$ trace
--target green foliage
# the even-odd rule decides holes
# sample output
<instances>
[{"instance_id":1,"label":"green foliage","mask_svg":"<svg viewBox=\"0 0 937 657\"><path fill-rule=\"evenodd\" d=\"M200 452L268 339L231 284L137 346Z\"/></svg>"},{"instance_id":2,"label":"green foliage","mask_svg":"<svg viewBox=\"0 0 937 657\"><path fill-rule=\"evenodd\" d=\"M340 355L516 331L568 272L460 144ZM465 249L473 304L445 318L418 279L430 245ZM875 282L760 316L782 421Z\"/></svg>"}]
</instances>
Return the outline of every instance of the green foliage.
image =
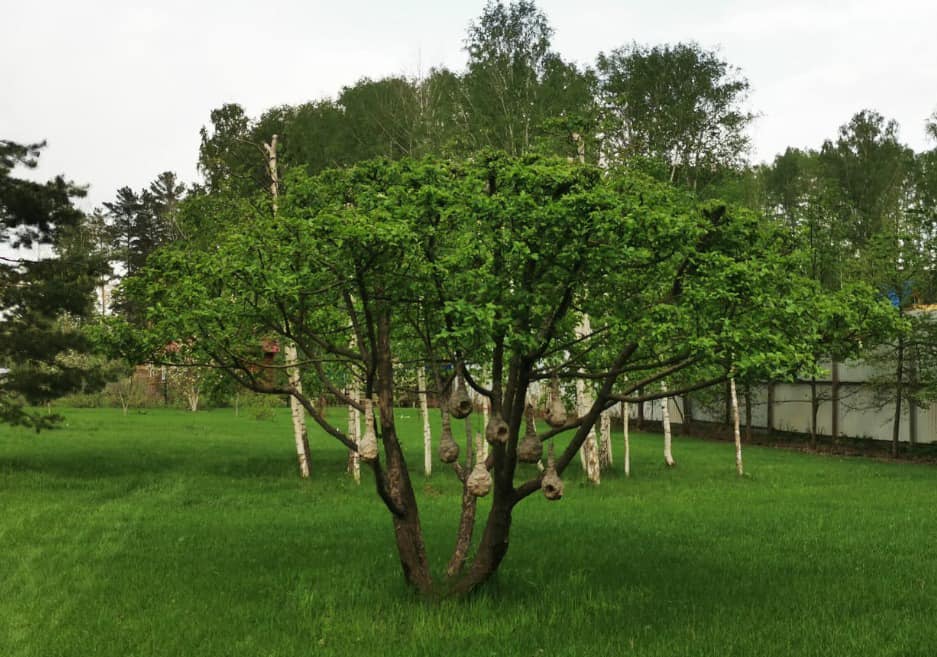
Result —
<instances>
[{"instance_id":1,"label":"green foliage","mask_svg":"<svg viewBox=\"0 0 937 657\"><path fill-rule=\"evenodd\" d=\"M25 257L0 259L0 366L8 370L0 375L0 422L26 425L37 429L50 426L59 418L27 409L24 404L41 405L63 395L104 385L100 370L79 358L91 349L82 328L82 323L93 311L92 290L107 271L106 263L96 253L75 249L73 239L85 216L72 205L72 198L82 195L82 191L60 177L42 184L16 177L12 173L16 166L35 167L43 143L26 146L0 139L0 242L17 246L45 245L57 250L51 257L34 260Z\"/></svg>"},{"instance_id":2,"label":"green foliage","mask_svg":"<svg viewBox=\"0 0 937 657\"><path fill-rule=\"evenodd\" d=\"M714 52L706 50L694 43L647 47L635 44L599 55L597 63L602 113L603 148L609 161L620 162L637 155L665 162L670 181L695 190L712 183L719 173L738 167L747 151L749 139L745 132L754 116L742 107L750 87L747 80Z\"/></svg>"}]
</instances>

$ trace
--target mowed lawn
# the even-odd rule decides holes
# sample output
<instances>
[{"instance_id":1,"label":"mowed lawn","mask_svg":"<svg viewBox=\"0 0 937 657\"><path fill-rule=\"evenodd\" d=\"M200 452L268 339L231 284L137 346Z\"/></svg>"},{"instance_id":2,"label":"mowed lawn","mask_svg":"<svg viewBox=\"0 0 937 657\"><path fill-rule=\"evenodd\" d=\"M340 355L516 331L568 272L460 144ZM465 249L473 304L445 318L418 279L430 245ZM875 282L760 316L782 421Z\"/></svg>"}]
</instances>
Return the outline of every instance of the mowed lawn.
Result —
<instances>
[{"instance_id":1,"label":"mowed lawn","mask_svg":"<svg viewBox=\"0 0 937 657\"><path fill-rule=\"evenodd\" d=\"M389 521L366 472L359 488L344 473L345 454L318 432L312 433L313 480L297 478L287 411L267 421L226 410L194 413L156 410L122 416L119 410L65 410L66 427L39 435L0 426L0 657L181 656L417 655L526 656L600 655L791 656L937 655L937 467L801 454L764 448L746 449L747 478L735 476L731 444L675 439L676 470L663 468L659 435L634 436L633 478L620 476L620 434L616 436L616 471L605 475L600 488L584 484L578 465L567 475L565 498L553 504L535 495L517 508L508 557L494 583L464 602L427 603L413 597L402 584ZM402 410L399 420L408 445L431 555L440 570L452 546L458 511L458 489L453 474L440 466L429 481L423 477L418 413Z\"/></svg>"}]
</instances>

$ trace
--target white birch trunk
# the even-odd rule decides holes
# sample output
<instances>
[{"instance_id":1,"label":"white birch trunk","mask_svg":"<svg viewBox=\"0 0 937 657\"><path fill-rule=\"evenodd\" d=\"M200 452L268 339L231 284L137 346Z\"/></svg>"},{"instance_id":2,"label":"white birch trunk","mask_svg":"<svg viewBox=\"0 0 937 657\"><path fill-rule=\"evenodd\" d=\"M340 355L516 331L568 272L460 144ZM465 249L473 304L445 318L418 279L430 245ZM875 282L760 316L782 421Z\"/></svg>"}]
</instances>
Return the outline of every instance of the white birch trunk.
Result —
<instances>
[{"instance_id":1,"label":"white birch trunk","mask_svg":"<svg viewBox=\"0 0 937 657\"><path fill-rule=\"evenodd\" d=\"M735 381L732 377L730 380L730 391L733 422L733 428L735 448L735 459L737 472L740 476L744 474L742 456L742 451L740 433L740 426L739 407Z\"/></svg>"},{"instance_id":2,"label":"white birch trunk","mask_svg":"<svg viewBox=\"0 0 937 657\"><path fill-rule=\"evenodd\" d=\"M190 412L197 412L198 408L200 393L198 387L194 388L187 389L187 399Z\"/></svg>"},{"instance_id":3,"label":"white birch trunk","mask_svg":"<svg viewBox=\"0 0 937 657\"><path fill-rule=\"evenodd\" d=\"M428 409L427 395L425 387L425 378L423 366L417 367L417 378L418 394L423 427L424 459L424 470L427 477L431 476L432 472L432 437Z\"/></svg>"},{"instance_id":4,"label":"white birch trunk","mask_svg":"<svg viewBox=\"0 0 937 657\"><path fill-rule=\"evenodd\" d=\"M310 457L305 417L305 409L300 403L295 394L290 394L290 405L294 436L301 476L307 479L310 475ZM264 144L268 157L268 172L270 179L270 191L272 199L272 209L275 217L278 210L278 192L277 135L273 134L270 144ZM292 341L288 341L285 346L285 354L289 384L296 394L302 394L301 375L298 363L296 346Z\"/></svg>"},{"instance_id":5,"label":"white birch trunk","mask_svg":"<svg viewBox=\"0 0 937 657\"><path fill-rule=\"evenodd\" d=\"M601 480L598 452L598 447L595 429L593 424L584 442L580 451L581 460L588 479L591 483L599 484ZM593 404L592 396L586 390L585 381L577 378L576 385L576 398L577 414L580 418L587 413ZM578 337L583 337L591 333L591 326L588 316L584 315L576 331Z\"/></svg>"},{"instance_id":6,"label":"white birch trunk","mask_svg":"<svg viewBox=\"0 0 937 657\"><path fill-rule=\"evenodd\" d=\"M301 477L306 478L310 477L310 457L305 419L305 410L295 395L290 394L290 405L294 437ZM299 369L297 365L297 351L294 343L288 341L285 346L285 352L289 384L298 394L302 394L302 386Z\"/></svg>"},{"instance_id":7,"label":"white birch trunk","mask_svg":"<svg viewBox=\"0 0 937 657\"><path fill-rule=\"evenodd\" d=\"M628 402L621 402L621 409L623 421L623 433L624 453L623 457L624 463L624 473L626 477L630 477L631 468L630 447L629 427L630 421L629 415L630 411Z\"/></svg>"},{"instance_id":8,"label":"white birch trunk","mask_svg":"<svg viewBox=\"0 0 937 657\"><path fill-rule=\"evenodd\" d=\"M609 411L604 411L600 417L600 448L599 453L600 467L607 468L613 465L611 433L611 419Z\"/></svg>"},{"instance_id":9,"label":"white birch trunk","mask_svg":"<svg viewBox=\"0 0 937 657\"><path fill-rule=\"evenodd\" d=\"M490 412L489 399L486 397L482 397L481 402L483 415L482 418L482 432L486 431L490 417ZM484 460L488 457L489 446L487 440L483 440L481 444L481 459ZM489 388L492 386L489 383Z\"/></svg>"},{"instance_id":10,"label":"white birch trunk","mask_svg":"<svg viewBox=\"0 0 937 657\"><path fill-rule=\"evenodd\" d=\"M356 407L350 404L348 406L348 437L357 444L361 437L360 426L360 413ZM357 450L349 450L348 470L350 471L356 484L360 484L360 459ZM349 396L354 402L359 402L359 395L357 391L353 389L349 391Z\"/></svg>"},{"instance_id":11,"label":"white birch trunk","mask_svg":"<svg viewBox=\"0 0 937 657\"><path fill-rule=\"evenodd\" d=\"M662 421L664 436L664 456L665 464L669 467L675 466L675 462L672 455L672 436L669 409L669 397L661 398ZM661 385L662 392L667 392L667 388L666 383L662 382Z\"/></svg>"}]
</instances>

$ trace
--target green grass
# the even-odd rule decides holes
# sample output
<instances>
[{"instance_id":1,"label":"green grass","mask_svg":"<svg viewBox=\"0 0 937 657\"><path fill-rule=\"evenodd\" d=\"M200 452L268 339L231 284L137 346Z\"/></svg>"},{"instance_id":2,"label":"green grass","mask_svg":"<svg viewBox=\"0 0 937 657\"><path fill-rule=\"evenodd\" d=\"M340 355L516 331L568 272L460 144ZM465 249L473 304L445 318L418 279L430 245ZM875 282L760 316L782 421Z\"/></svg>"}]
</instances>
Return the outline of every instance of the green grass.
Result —
<instances>
[{"instance_id":1,"label":"green grass","mask_svg":"<svg viewBox=\"0 0 937 657\"><path fill-rule=\"evenodd\" d=\"M66 410L65 428L37 435L0 426L0 657L195 655L199 656L408 655L536 656L595 655L797 655L935 655L937 646L937 468L818 456L761 448L746 450L747 478L735 477L731 445L676 438L676 470L662 468L659 436L635 436L633 478L607 473L600 488L584 484L577 466L567 478L566 498L555 504L535 495L517 509L508 557L494 583L466 602L430 604L415 599L403 586L387 516L367 475L359 488L343 475L344 454L319 433L312 436L314 478L307 483L296 478L288 415L281 411L272 422L233 416L232 412L151 411L127 416L109 410ZM443 566L454 538L459 503L453 475L440 467L430 481L416 475L427 539L437 569ZM417 412L403 411L400 418L415 472L422 472Z\"/></svg>"}]
</instances>

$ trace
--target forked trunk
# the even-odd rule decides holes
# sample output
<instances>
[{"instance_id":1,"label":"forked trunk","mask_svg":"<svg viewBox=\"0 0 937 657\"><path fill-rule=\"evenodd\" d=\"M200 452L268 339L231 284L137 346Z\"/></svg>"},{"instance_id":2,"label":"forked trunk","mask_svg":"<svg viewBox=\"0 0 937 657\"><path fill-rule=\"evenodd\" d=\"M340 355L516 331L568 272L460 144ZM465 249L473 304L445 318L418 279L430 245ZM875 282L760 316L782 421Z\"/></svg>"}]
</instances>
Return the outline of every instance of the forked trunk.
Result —
<instances>
[{"instance_id":1,"label":"forked trunk","mask_svg":"<svg viewBox=\"0 0 937 657\"><path fill-rule=\"evenodd\" d=\"M496 499L491 508L483 535L477 549L475 557L467 574L456 582L451 592L457 595L463 595L469 593L485 582L496 572L508 550L510 530L512 519L512 507L508 501Z\"/></svg>"}]
</instances>

